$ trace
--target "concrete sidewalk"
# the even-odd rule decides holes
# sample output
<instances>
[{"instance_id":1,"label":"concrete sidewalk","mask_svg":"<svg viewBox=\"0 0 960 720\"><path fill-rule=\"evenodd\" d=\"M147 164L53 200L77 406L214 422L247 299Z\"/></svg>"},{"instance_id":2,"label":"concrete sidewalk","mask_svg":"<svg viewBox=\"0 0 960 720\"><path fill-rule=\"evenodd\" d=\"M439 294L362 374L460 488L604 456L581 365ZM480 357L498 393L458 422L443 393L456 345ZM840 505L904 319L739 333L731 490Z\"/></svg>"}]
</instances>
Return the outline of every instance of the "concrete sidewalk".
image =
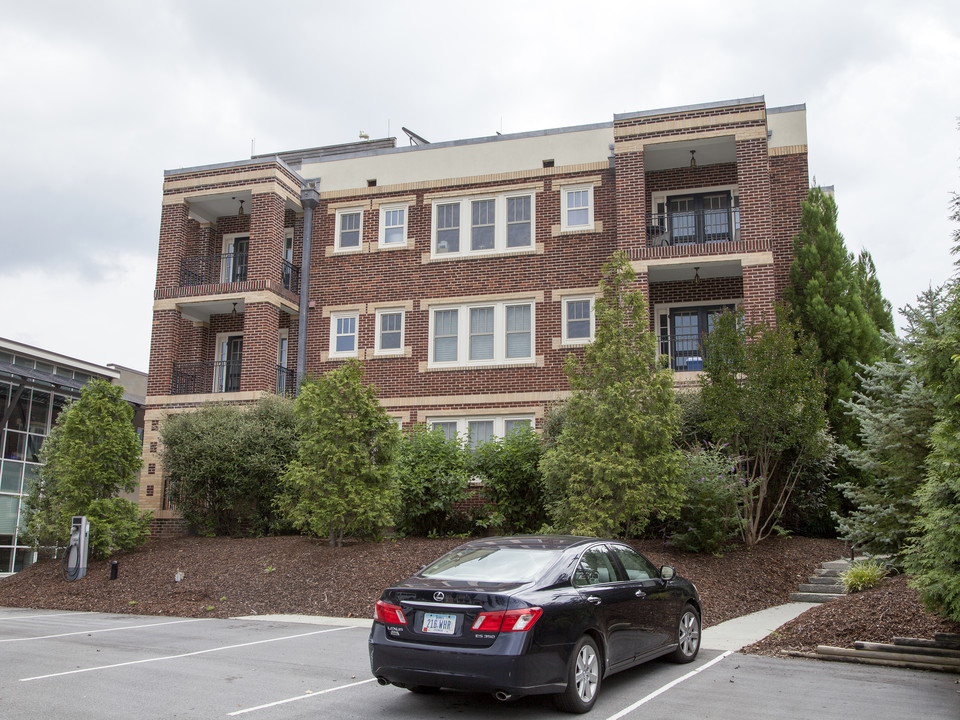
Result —
<instances>
[{"instance_id":1,"label":"concrete sidewalk","mask_svg":"<svg viewBox=\"0 0 960 720\"><path fill-rule=\"evenodd\" d=\"M795 618L812 607L816 607L817 603L794 602L766 609L705 628L702 632L701 647L708 649L737 651L741 648L761 640L785 623Z\"/></svg>"},{"instance_id":2,"label":"concrete sidewalk","mask_svg":"<svg viewBox=\"0 0 960 720\"><path fill-rule=\"evenodd\" d=\"M817 604L796 602L770 608L724 622L704 629L702 633L701 646L706 649L736 651L764 638L783 624L793 619ZM252 615L240 617L235 619L283 622L292 622L319 625L369 627L373 618L345 618L299 615Z\"/></svg>"}]
</instances>

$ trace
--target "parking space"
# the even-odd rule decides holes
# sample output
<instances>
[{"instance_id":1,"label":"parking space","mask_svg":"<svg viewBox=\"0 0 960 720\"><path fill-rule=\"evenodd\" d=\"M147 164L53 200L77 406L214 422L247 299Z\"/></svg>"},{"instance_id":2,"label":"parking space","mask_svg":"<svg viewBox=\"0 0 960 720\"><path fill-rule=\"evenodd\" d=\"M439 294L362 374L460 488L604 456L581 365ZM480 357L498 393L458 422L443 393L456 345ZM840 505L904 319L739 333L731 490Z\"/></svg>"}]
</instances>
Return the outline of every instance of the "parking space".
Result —
<instances>
[{"instance_id":1,"label":"parking space","mask_svg":"<svg viewBox=\"0 0 960 720\"><path fill-rule=\"evenodd\" d=\"M557 718L549 697L523 698L505 705L486 695L446 692L435 695L415 695L399 688L378 686L369 673L366 642L369 625L323 625L248 619L225 620L172 618L0 609L0 718L67 717L82 718L245 718L264 720L303 718L482 718ZM916 716L960 719L960 700L953 677L931 673L770 659L703 650L695 663L683 666L657 661L609 678L590 717L611 720L649 716L734 718L842 717L846 719Z\"/></svg>"}]
</instances>

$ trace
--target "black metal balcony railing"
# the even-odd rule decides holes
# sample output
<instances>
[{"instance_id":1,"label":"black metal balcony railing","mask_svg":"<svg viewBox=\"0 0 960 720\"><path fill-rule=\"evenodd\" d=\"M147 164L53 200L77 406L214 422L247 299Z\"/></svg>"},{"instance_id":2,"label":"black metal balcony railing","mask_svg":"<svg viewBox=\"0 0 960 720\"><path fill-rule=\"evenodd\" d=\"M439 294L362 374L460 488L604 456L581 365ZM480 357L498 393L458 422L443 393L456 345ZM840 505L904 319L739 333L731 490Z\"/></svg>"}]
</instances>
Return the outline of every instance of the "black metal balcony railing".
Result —
<instances>
[{"instance_id":1,"label":"black metal balcony railing","mask_svg":"<svg viewBox=\"0 0 960 720\"><path fill-rule=\"evenodd\" d=\"M240 391L241 363L238 359L229 361L191 362L174 364L171 385L171 395L236 392Z\"/></svg>"},{"instance_id":2,"label":"black metal balcony railing","mask_svg":"<svg viewBox=\"0 0 960 720\"><path fill-rule=\"evenodd\" d=\"M300 269L288 261L284 260L282 267L282 284L285 289L298 293L300 289Z\"/></svg>"},{"instance_id":3,"label":"black metal balcony railing","mask_svg":"<svg viewBox=\"0 0 960 720\"><path fill-rule=\"evenodd\" d=\"M246 281L248 253L226 253L222 254L184 257L181 261L180 268L179 287L185 287L198 285L242 282Z\"/></svg>"},{"instance_id":4,"label":"black metal balcony railing","mask_svg":"<svg viewBox=\"0 0 960 720\"><path fill-rule=\"evenodd\" d=\"M295 396L297 387L296 378L296 371L293 369L289 369L282 366L277 366L276 395L291 397Z\"/></svg>"},{"instance_id":5,"label":"black metal balcony railing","mask_svg":"<svg viewBox=\"0 0 960 720\"><path fill-rule=\"evenodd\" d=\"M679 372L699 371L703 370L704 364L705 350L703 344L703 336L697 333L671 335L663 334L658 335L659 354L669 358L669 367L673 370Z\"/></svg>"},{"instance_id":6,"label":"black metal balcony railing","mask_svg":"<svg viewBox=\"0 0 960 720\"><path fill-rule=\"evenodd\" d=\"M729 242L738 240L740 233L740 218L738 206L728 209L699 209L681 212L649 214L647 220L647 246L652 247L699 243Z\"/></svg>"}]
</instances>

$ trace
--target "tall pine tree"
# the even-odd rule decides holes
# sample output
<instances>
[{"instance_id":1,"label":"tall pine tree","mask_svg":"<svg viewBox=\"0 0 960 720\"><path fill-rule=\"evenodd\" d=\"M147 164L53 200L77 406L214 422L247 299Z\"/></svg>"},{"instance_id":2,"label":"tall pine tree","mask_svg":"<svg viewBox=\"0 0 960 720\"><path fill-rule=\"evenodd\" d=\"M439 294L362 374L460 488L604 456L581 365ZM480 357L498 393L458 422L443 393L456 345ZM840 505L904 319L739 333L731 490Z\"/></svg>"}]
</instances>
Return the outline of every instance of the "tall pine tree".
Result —
<instances>
[{"instance_id":1,"label":"tall pine tree","mask_svg":"<svg viewBox=\"0 0 960 720\"><path fill-rule=\"evenodd\" d=\"M791 316L818 345L820 359L824 368L827 394L826 409L832 429L841 442L855 441L856 424L854 419L845 415L841 400L849 400L857 386L855 373L859 364L870 364L880 357L882 349L877 325L865 306L861 293L861 284L855 264L837 227L837 206L834 198L817 187L813 187L803 205L801 230L794 242L795 259L790 271L790 283L784 292L791 308ZM870 275L865 274L865 283L869 284Z\"/></svg>"}]
</instances>

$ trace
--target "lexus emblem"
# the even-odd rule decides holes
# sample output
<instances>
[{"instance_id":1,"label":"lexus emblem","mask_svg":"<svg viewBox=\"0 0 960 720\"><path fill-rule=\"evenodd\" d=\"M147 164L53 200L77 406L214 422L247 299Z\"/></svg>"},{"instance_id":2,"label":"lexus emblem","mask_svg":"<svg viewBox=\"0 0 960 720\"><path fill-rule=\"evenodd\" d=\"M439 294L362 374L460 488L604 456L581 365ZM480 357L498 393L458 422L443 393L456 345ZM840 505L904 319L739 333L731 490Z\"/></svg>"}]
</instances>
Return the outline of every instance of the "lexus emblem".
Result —
<instances>
[{"instance_id":1,"label":"lexus emblem","mask_svg":"<svg viewBox=\"0 0 960 720\"><path fill-rule=\"evenodd\" d=\"M433 599L438 602L443 602L445 598L444 592L438 591L433 594Z\"/></svg>"}]
</instances>

